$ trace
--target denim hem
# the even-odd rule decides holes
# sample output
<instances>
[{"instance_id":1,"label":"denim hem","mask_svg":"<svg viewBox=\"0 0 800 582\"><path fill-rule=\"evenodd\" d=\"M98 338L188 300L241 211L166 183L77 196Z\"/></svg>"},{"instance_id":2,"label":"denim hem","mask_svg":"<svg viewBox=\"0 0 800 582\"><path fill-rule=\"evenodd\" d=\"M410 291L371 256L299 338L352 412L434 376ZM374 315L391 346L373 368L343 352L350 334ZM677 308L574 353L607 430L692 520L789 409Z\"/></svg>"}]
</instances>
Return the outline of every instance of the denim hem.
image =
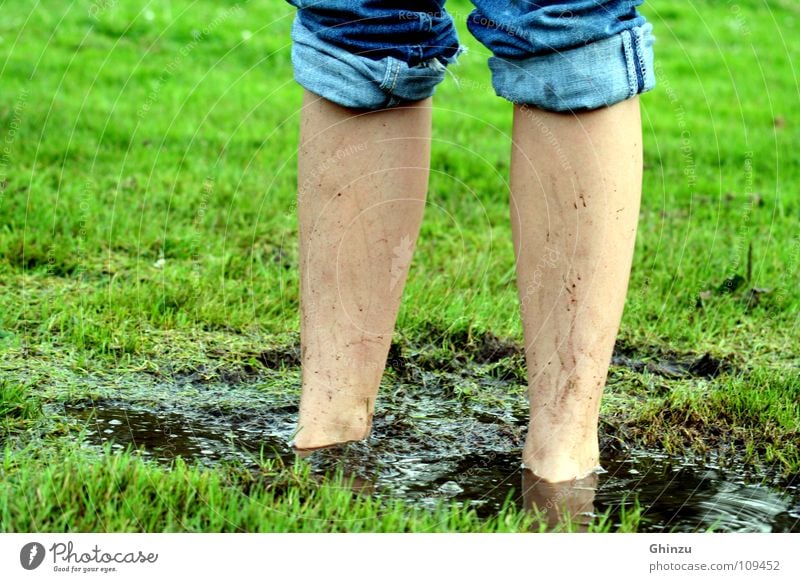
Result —
<instances>
[{"instance_id":1,"label":"denim hem","mask_svg":"<svg viewBox=\"0 0 800 582\"><path fill-rule=\"evenodd\" d=\"M564 51L520 59L492 57L488 61L492 72L492 83L497 95L515 103L533 105L543 109L555 111L573 111L590 110L611 105L652 89L656 86L653 71L654 53L652 47L656 37L652 34L652 24L647 22L641 26L622 31L608 38Z\"/></svg>"},{"instance_id":2,"label":"denim hem","mask_svg":"<svg viewBox=\"0 0 800 582\"><path fill-rule=\"evenodd\" d=\"M391 57L386 57L386 70L383 81L380 83L379 87L387 93L391 93L394 89L397 83L398 77L400 73L401 62Z\"/></svg>"},{"instance_id":3,"label":"denim hem","mask_svg":"<svg viewBox=\"0 0 800 582\"><path fill-rule=\"evenodd\" d=\"M359 109L377 110L427 98L433 95L438 84L442 82L446 74L446 66L455 62L464 49L460 46L452 57L435 57L412 66L401 60L391 56L376 60L346 50L323 40L303 25L299 18L295 18L291 32L292 44L291 57L295 81L313 93L344 107Z\"/></svg>"},{"instance_id":4,"label":"denim hem","mask_svg":"<svg viewBox=\"0 0 800 582\"><path fill-rule=\"evenodd\" d=\"M636 94L642 85L639 80L640 76L637 71L638 69L637 63L638 59L634 53L634 49L630 31L626 30L620 33L624 51L625 57L626 70L628 79L629 91L627 98L629 98Z\"/></svg>"}]
</instances>

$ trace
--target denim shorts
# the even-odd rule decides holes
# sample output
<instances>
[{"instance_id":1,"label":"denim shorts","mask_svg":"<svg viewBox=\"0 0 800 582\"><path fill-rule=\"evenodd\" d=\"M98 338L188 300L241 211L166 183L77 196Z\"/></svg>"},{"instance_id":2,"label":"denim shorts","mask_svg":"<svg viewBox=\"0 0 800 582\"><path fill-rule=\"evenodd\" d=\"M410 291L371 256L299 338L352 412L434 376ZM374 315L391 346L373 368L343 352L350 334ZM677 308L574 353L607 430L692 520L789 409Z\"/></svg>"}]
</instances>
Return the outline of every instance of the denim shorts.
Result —
<instances>
[{"instance_id":1,"label":"denim shorts","mask_svg":"<svg viewBox=\"0 0 800 582\"><path fill-rule=\"evenodd\" d=\"M554 111L580 111L609 106L655 87L652 25L635 8L645 0L472 0L475 9L465 16L468 30L491 54L488 60L495 94L512 102ZM298 9L292 27L292 62L295 80L307 90L345 107L375 110L429 97L464 50L457 36L452 15L445 10L445 0L286 0Z\"/></svg>"}]
</instances>

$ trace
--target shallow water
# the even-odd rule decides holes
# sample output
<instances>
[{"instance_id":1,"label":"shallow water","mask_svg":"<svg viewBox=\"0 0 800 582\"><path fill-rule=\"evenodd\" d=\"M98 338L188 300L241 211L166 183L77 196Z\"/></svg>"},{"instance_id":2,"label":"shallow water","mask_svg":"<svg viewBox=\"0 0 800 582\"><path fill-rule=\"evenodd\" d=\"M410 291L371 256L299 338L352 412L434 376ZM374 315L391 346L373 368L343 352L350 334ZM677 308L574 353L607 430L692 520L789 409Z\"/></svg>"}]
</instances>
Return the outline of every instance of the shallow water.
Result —
<instances>
[{"instance_id":1,"label":"shallow water","mask_svg":"<svg viewBox=\"0 0 800 582\"><path fill-rule=\"evenodd\" d=\"M400 498L426 508L445 498L473 506L481 517L496 512L511 492L517 505L522 505L519 456L524 420L504 410L468 409L454 401L439 401L435 407L415 407L416 398L377 411L373 435L368 443L351 444L343 452L317 453L307 460L320 473L340 466L368 484L373 495L384 498ZM601 462L607 472L600 475L594 502L595 515L609 510L616 524L623 506L632 506L636 497L644 510L640 531L703 531L800 532L800 487L762 484L742 467L724 467L645 451L615 452L606 448ZM287 445L294 427L296 407L289 406L232 411L220 408L184 409L174 405L147 407L122 400L103 400L88 404L69 405L54 411L85 425L88 444L96 446L109 440L119 450L130 443L155 460L167 463L179 456L188 461L208 465L233 459L252 466L263 444L265 456L279 456L291 462L295 457Z\"/></svg>"}]
</instances>

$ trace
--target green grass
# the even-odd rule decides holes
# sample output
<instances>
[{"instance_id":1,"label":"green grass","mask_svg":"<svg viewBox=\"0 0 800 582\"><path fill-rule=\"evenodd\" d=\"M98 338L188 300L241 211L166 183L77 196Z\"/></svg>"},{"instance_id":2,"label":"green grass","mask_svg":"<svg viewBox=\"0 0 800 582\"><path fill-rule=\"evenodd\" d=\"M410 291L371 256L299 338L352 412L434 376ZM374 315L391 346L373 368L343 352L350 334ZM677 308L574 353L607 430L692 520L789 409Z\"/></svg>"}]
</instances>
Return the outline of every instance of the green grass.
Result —
<instances>
[{"instance_id":1,"label":"green grass","mask_svg":"<svg viewBox=\"0 0 800 582\"><path fill-rule=\"evenodd\" d=\"M761 465L795 474L800 466L800 452L797 447L800 412L800 375L796 372L778 372L758 369L745 376L729 376L722 381L703 383L692 381L673 382L667 391L651 390L634 410L620 411L617 406L630 407L630 389L618 397L616 385L610 387L605 415L624 419L621 423L628 431L628 435L638 441L659 444L668 452L680 454L686 451L690 442L692 452L716 452L719 458Z\"/></svg>"},{"instance_id":2,"label":"green grass","mask_svg":"<svg viewBox=\"0 0 800 582\"><path fill-rule=\"evenodd\" d=\"M497 515L479 520L474 510L440 502L434 510L411 508L398 501L384 501L354 492L350 486L351 481L340 473L322 482L312 479L306 464L286 467L269 460L263 462L257 473L230 466L214 471L188 465L178 458L170 471L150 464L129 451L115 455L107 445L102 457L93 460L76 447L64 446L25 451L28 456L24 463L7 450L0 471L5 486L0 489L0 531L103 532L512 532L544 531L534 515L515 510L509 499ZM617 527L622 531L635 531L641 509L633 508ZM613 525L608 519L602 518L592 525L592 531L610 531ZM564 525L560 531L573 531L571 525Z\"/></svg>"},{"instance_id":3,"label":"green grass","mask_svg":"<svg viewBox=\"0 0 800 582\"><path fill-rule=\"evenodd\" d=\"M4 4L0 33L0 348L0 405L6 442L1 529L260 529L332 529L338 512L354 511L364 531L504 528L507 524L478 525L473 518L447 511L432 518L342 497L326 510L336 491L316 490L302 503L290 487L278 497L266 490L234 507L222 493L242 489L241 482L186 466L167 472L120 454L91 466L78 450L51 469L25 447L27 440L60 447L67 438L56 429L35 430L40 399L80 399L93 389L64 379L108 370L122 376L258 366L253 355L293 339L299 329L295 173L300 88L293 82L289 57L290 5L274 0L246 3L178 0L168 3L78 1L53 5L23 0ZM740 0L736 2L658 0L641 8L655 26L658 88L642 97L645 163L642 211L633 274L619 341L644 357L660 353L709 353L735 361L741 373L700 381L672 381L619 371L612 374L603 415L633 443L681 452L721 447L786 474L800 472L798 391L800 240L798 233L798 77L789 57L800 50L800 8L788 1ZM398 335L411 340L434 335L446 355L456 339L489 333L522 342L506 187L512 107L492 94L484 49L456 22L469 52L453 70L461 86L448 78L436 92L429 204L398 320ZM131 498L149 502L122 507L107 488L124 477ZM215 500L196 513L180 506L190 489ZM281 520L270 522L264 509L270 503L287 510ZM463 14L470 8L465 0L449 0L450 11ZM82 497L75 485L77 477L98 487ZM736 276L743 284L730 293L723 284ZM37 506L19 491L38 492ZM769 290L750 301L752 288Z\"/></svg>"},{"instance_id":4,"label":"green grass","mask_svg":"<svg viewBox=\"0 0 800 582\"><path fill-rule=\"evenodd\" d=\"M0 439L15 430L25 429L33 421L38 418L41 412L40 402L33 396L29 387L0 377L0 418L3 424L3 429L0 433Z\"/></svg>"}]
</instances>

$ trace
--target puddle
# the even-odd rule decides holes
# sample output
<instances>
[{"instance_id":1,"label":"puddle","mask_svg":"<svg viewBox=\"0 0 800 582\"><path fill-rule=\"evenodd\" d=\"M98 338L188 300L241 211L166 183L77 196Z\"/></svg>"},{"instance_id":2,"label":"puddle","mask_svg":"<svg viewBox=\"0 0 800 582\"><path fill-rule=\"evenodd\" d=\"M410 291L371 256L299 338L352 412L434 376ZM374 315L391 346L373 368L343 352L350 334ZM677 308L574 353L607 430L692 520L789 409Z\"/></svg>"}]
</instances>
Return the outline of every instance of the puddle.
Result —
<instances>
[{"instance_id":1,"label":"puddle","mask_svg":"<svg viewBox=\"0 0 800 582\"><path fill-rule=\"evenodd\" d=\"M513 488L516 502L522 506L519 455L526 425L525 404L515 397L494 406L469 404L444 396L450 388L439 379L384 396L377 406L372 437L368 443L356 443L346 446L343 460L332 453L315 453L308 461L320 472L340 465L363 482L371 483L372 494L380 498L405 500L418 507L430 507L442 498L471 506L483 517L495 513ZM759 484L759 479L744 470L676 458L653 452L629 451L622 453L606 446L602 463L607 472L601 475L594 502L595 515L609 510L616 524L623 506L633 506L635 496L644 510L640 531L695 531L800 532L800 487ZM263 444L265 456L279 456L291 463L294 457L288 446L296 418L296 405L276 406L265 402L264 394L253 387L239 386L234 391L239 402L252 402L251 407L191 406L179 400L164 400L158 405L108 399L62 406L49 405L52 413L63 415L86 427L90 447L110 441L118 450L131 443L149 457L165 464L179 456L190 462L207 465L234 460L253 466ZM477 389L497 390L501 383L491 378L479 380Z\"/></svg>"},{"instance_id":2,"label":"puddle","mask_svg":"<svg viewBox=\"0 0 800 582\"><path fill-rule=\"evenodd\" d=\"M251 465L253 458L257 458L262 444L267 455L270 450L285 454L289 453L283 441L264 429L272 420L266 415L260 418L252 416L243 419L229 418L223 423L210 422L202 424L194 422L179 413L128 408L110 403L87 408L83 406L65 406L65 412L86 421L88 426L86 435L91 442L99 444L110 441L112 448L121 450L130 444L141 450L142 455L167 463L179 456L187 461L208 465L224 460L238 460Z\"/></svg>"}]
</instances>

